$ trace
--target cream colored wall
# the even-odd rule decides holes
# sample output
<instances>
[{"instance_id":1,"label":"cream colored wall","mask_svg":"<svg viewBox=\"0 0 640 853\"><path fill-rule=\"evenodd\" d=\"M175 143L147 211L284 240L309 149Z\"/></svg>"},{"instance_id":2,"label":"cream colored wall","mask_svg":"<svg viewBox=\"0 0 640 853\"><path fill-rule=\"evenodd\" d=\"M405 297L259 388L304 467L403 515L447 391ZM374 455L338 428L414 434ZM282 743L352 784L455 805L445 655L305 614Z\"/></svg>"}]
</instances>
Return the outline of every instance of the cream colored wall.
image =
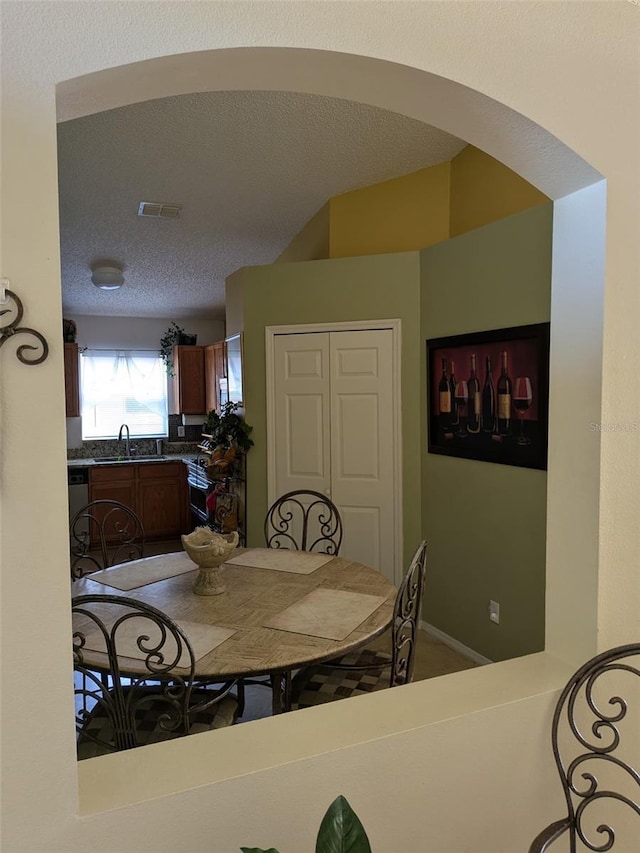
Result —
<instances>
[{"instance_id":1,"label":"cream colored wall","mask_svg":"<svg viewBox=\"0 0 640 853\"><path fill-rule=\"evenodd\" d=\"M38 367L17 363L9 341L0 351L2 504L1 518L2 604L3 850L23 853L160 853L178 848L194 853L228 853L243 844L278 845L284 852L311 849L318 816L339 791L351 799L370 832L376 853L430 849L434 853L506 853L525 848L537 827L563 812L547 748L552 694L568 671L545 654L490 667L363 698L353 714L350 703L250 725L84 763L80 778L83 808L96 813L79 821L70 675L66 506L47 497L63 488L65 469L63 386L55 153L54 85L65 80L66 114L82 114L97 82L103 106L204 88L290 88L358 99L437 124L494 155L555 199L594 180L596 169L607 178L607 251L602 410L588 390L600 365L584 362L582 393L561 409L568 431L551 432L556 448L548 501L557 513L548 549L548 576L553 583L569 569L580 582L562 590L549 635L583 631L579 558L570 548L599 505L599 538L590 527L589 556L600 550L594 603L587 589L589 631L570 653L583 653L597 630L599 647L638 638L640 535L637 524L639 444L631 430L601 433L601 489L593 467L600 445L584 438L592 413L607 425L638 418L640 353L637 237L639 224L637 5L528 2L525 15L517 3L468 3L462 16L458 3L398 3L392 4L228 2L2 4L2 270L25 301L25 323L41 330L51 342L51 357ZM563 311L555 321L562 358L571 358L570 341L584 336ZM46 724L40 701L15 700L27 674L37 674L37 698L46 697ZM122 65L169 54L132 78ZM133 791L141 803L103 812L121 794ZM96 82L80 76L103 68L113 69ZM577 163L558 140L574 149L593 166ZM585 566L587 587L594 581L594 566ZM565 500L564 475L576 487ZM231 49L254 44L266 46L249 52ZM596 309L589 325L599 335Z\"/></svg>"},{"instance_id":2,"label":"cream colored wall","mask_svg":"<svg viewBox=\"0 0 640 853\"><path fill-rule=\"evenodd\" d=\"M87 316L64 314L77 323L77 342L80 347L101 348L132 348L160 350L160 340L170 324L171 319L153 318L139 318L104 316ZM197 334L197 344L206 345L221 340L224 336L224 323L220 321L176 317L175 322L190 334Z\"/></svg>"}]
</instances>

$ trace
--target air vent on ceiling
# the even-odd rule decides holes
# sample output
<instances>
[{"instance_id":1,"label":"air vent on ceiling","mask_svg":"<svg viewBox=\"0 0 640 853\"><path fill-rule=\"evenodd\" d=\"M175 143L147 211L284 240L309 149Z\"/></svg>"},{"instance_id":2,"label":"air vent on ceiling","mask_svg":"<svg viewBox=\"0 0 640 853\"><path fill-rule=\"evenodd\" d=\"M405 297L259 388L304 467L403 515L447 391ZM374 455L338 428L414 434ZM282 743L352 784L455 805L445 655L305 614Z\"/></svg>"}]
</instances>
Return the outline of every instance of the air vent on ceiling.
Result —
<instances>
[{"instance_id":1,"label":"air vent on ceiling","mask_svg":"<svg viewBox=\"0 0 640 853\"><path fill-rule=\"evenodd\" d=\"M152 202L143 201L139 203L138 216L169 218L179 218L183 206L181 204Z\"/></svg>"}]
</instances>

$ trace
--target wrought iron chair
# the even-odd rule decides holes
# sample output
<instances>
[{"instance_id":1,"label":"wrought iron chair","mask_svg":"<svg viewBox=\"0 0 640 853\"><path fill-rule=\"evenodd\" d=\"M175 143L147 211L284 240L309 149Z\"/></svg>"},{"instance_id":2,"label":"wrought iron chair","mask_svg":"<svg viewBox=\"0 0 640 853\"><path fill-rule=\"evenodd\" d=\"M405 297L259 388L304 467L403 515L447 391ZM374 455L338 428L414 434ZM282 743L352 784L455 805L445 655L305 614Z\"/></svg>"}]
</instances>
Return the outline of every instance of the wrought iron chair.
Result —
<instances>
[{"instance_id":1,"label":"wrought iron chair","mask_svg":"<svg viewBox=\"0 0 640 853\"><path fill-rule=\"evenodd\" d=\"M264 525L265 540L268 548L314 551L338 556L343 536L342 521L337 507L327 496L312 490L300 490L286 493L277 499L268 510Z\"/></svg>"},{"instance_id":2,"label":"wrought iron chair","mask_svg":"<svg viewBox=\"0 0 640 853\"><path fill-rule=\"evenodd\" d=\"M416 551L397 593L391 630L391 653L365 648L337 659L302 670L292 679L291 710L303 708L411 682L413 676L418 625L425 580L427 543L422 541Z\"/></svg>"},{"instance_id":3,"label":"wrought iron chair","mask_svg":"<svg viewBox=\"0 0 640 853\"><path fill-rule=\"evenodd\" d=\"M328 496L312 490L298 490L285 493L273 503L267 512L264 524L264 532L267 548L313 551L338 557L343 535L342 520L338 509ZM270 687L274 695L274 708L290 711L292 674L289 670L274 674L269 678L260 678L244 679L243 685L260 685ZM241 708L244 708L244 693L242 685L239 693Z\"/></svg>"},{"instance_id":4,"label":"wrought iron chair","mask_svg":"<svg viewBox=\"0 0 640 853\"><path fill-rule=\"evenodd\" d=\"M572 677L563 690L557 703L552 724L552 746L567 805L567 815L543 829L530 846L529 853L546 853L557 839L567 833L570 853L581 851L609 851L616 845L616 829L623 840L627 818L636 825L635 817L640 817L640 769L634 767L632 762L640 760L640 643L613 648L589 660ZM622 842L621 853L635 849L640 835L640 820L631 838ZM611 815L620 822L613 829Z\"/></svg>"},{"instance_id":5,"label":"wrought iron chair","mask_svg":"<svg viewBox=\"0 0 640 853\"><path fill-rule=\"evenodd\" d=\"M160 610L130 598L106 594L79 596L72 599L74 675L76 710L77 750L79 760L110 752L119 751L230 725L237 719L238 703L231 693L236 681L216 685L213 689L194 686L195 659L193 648L181 627Z\"/></svg>"},{"instance_id":6,"label":"wrought iron chair","mask_svg":"<svg viewBox=\"0 0 640 853\"><path fill-rule=\"evenodd\" d=\"M91 502L78 511L70 523L71 577L74 581L87 573L103 569L118 563L138 559L144 556L145 537L143 525L137 514L129 507L115 500L100 499Z\"/></svg>"}]
</instances>

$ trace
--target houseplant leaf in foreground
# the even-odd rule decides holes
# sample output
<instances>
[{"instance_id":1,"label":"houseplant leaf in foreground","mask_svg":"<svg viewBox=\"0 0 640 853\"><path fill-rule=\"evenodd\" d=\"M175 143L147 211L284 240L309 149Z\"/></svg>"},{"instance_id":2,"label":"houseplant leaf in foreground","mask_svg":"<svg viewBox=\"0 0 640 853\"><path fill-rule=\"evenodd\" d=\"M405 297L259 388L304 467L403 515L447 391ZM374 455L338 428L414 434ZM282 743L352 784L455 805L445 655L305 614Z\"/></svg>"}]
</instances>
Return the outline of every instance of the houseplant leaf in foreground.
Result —
<instances>
[{"instance_id":1,"label":"houseplant leaf in foreground","mask_svg":"<svg viewBox=\"0 0 640 853\"><path fill-rule=\"evenodd\" d=\"M367 835L359 819L344 796L340 795L332 802L321 823L316 843L316 853L371 853L371 849Z\"/></svg>"}]
</instances>

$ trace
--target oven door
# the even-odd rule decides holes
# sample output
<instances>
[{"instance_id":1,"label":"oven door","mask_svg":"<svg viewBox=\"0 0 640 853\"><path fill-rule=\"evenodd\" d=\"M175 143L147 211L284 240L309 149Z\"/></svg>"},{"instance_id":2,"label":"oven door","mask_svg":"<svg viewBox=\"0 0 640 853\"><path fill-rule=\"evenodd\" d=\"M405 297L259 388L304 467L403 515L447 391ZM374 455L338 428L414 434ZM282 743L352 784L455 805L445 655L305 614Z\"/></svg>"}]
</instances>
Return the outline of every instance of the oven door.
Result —
<instances>
[{"instance_id":1,"label":"oven door","mask_svg":"<svg viewBox=\"0 0 640 853\"><path fill-rule=\"evenodd\" d=\"M207 525L208 521L208 513L206 501L208 490L208 482L200 471L190 471L187 480L188 485L189 501L192 525L197 526Z\"/></svg>"}]
</instances>

